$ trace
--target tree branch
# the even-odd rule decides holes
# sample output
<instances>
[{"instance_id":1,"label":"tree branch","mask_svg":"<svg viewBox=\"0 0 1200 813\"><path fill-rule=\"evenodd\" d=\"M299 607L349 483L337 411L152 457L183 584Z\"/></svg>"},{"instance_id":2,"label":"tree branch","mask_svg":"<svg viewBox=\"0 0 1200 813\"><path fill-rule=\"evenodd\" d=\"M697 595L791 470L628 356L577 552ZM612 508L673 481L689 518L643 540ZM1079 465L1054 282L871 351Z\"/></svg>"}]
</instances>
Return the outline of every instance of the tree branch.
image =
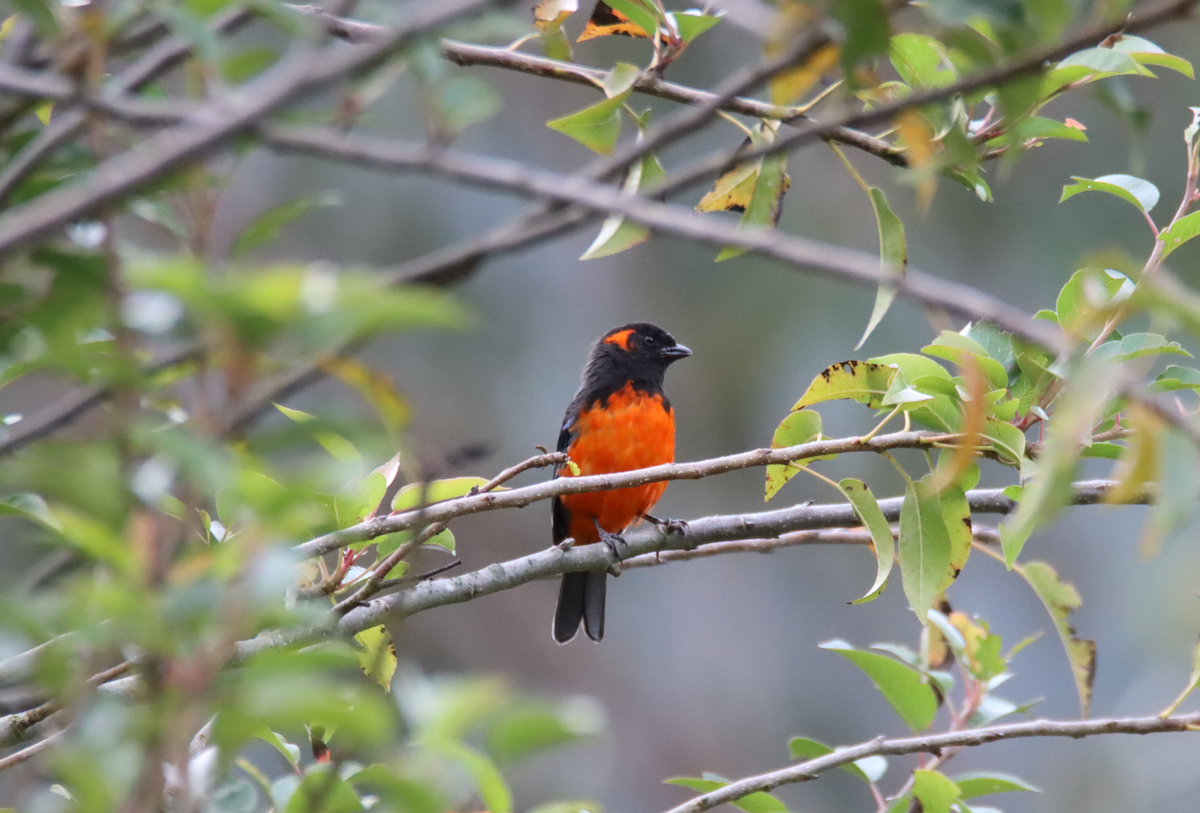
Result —
<instances>
[{"instance_id":1,"label":"tree branch","mask_svg":"<svg viewBox=\"0 0 1200 813\"><path fill-rule=\"evenodd\" d=\"M271 112L355 72L368 69L429 30L483 9L490 0L441 0L421 4L410 12L406 26L388 32L379 42L356 49L314 53L306 48L283 60L246 85L208 103L186 121L145 140L134 149L103 161L82 181L48 192L17 209L0 216L0 258L104 204L113 202L182 165L223 146L230 139L261 120Z\"/></svg>"},{"instance_id":2,"label":"tree branch","mask_svg":"<svg viewBox=\"0 0 1200 813\"><path fill-rule=\"evenodd\" d=\"M1163 717L1112 718L1086 721L1060 721L1042 720L915 737L891 739L879 738L856 745L839 748L829 754L772 772L739 780L671 809L668 813L698 813L742 798L754 792L769 791L782 785L810 780L830 770L869 756L889 756L916 753L935 753L947 747L970 747L998 741L1034 737L1067 737L1075 739L1106 734L1143 734L1193 731L1200 725L1200 712L1163 718Z\"/></svg>"},{"instance_id":3,"label":"tree branch","mask_svg":"<svg viewBox=\"0 0 1200 813\"><path fill-rule=\"evenodd\" d=\"M606 545L583 545L564 550L555 547L455 577L424 582L408 590L377 599L344 615L338 626L340 634L351 635L389 620L402 618L440 606L460 603L568 572L608 570L617 560ZM670 550L690 550L709 543L777 537L797 531L859 526L859 520L850 504L798 505L773 511L691 519L682 533L652 527L640 527L622 534L628 548L623 555L630 557ZM999 489L978 489L966 493L972 513L1008 514L1017 505ZM1076 482L1070 504L1083 505L1098 503L1115 484L1105 481ZM329 631L308 630L297 633L272 633L261 643L243 642L251 648L238 651L247 654L261 646L293 645ZM879 499L879 507L889 522L898 522L903 498ZM1135 502L1149 502L1150 495L1142 492Z\"/></svg>"},{"instance_id":4,"label":"tree branch","mask_svg":"<svg viewBox=\"0 0 1200 813\"><path fill-rule=\"evenodd\" d=\"M86 126L87 118L86 110L78 109L57 110L50 124L8 161L0 175L0 203L4 202L15 188L39 164L60 146L78 136ZM181 63L192 52L193 42L178 36L158 43L140 58L109 81L102 92L105 97L115 98L137 91ZM251 19L252 15L246 9L236 9L219 16L209 29L217 36L233 33Z\"/></svg>"},{"instance_id":5,"label":"tree branch","mask_svg":"<svg viewBox=\"0 0 1200 813\"><path fill-rule=\"evenodd\" d=\"M338 633L348 637L392 619L401 618L441 606L463 602L569 572L608 570L617 560L605 545L586 545L563 549L555 547L455 577L421 582L410 589L372 600L337 619L329 616L321 623L281 630L269 630L236 644L230 662L235 664L261 651L307 644ZM768 512L690 519L683 534L649 526L625 532L626 556L643 568L637 557L670 551L703 551L713 543L741 542L785 537L798 531L841 529L840 534L852 534L859 521L850 504L803 505ZM0 747L16 742L31 726L57 711L57 706L47 704L37 709L0 717ZM972 513L1008 514L1017 505L999 489L978 489L966 493ZM1070 504L1078 505L1098 504L1115 484L1107 481L1075 482ZM92 684L108 695L130 696L138 690L139 678L132 676ZM904 498L879 499L879 507L889 522L897 522ZM590 478L563 478L544 485L566 484ZM427 513L459 501L450 501L425 508ZM506 497L529 488L480 497ZM1143 492L1133 502L1148 502L1150 497ZM988 539L987 529L981 529L981 536Z\"/></svg>"},{"instance_id":6,"label":"tree branch","mask_svg":"<svg viewBox=\"0 0 1200 813\"><path fill-rule=\"evenodd\" d=\"M792 265L864 285L877 286L883 278L878 256L767 229L745 229L718 217L699 215L681 206L655 202L582 177L566 175L526 167L510 161L460 153L423 145L411 145L317 128L267 128L264 137L272 147L333 158L377 169L430 172L467 183L576 204L601 213L622 215L656 230L714 246L736 245ZM1069 343L1061 330L1048 322L1032 320L1028 314L974 288L948 281L910 267L902 279L887 278L901 295L970 319L989 321L1007 331L1059 352L1067 349Z\"/></svg>"},{"instance_id":7,"label":"tree branch","mask_svg":"<svg viewBox=\"0 0 1200 813\"><path fill-rule=\"evenodd\" d=\"M623 488L655 482L702 478L740 469L793 462L829 454L856 452L880 452L903 448L927 448L945 436L938 433L919 431L880 435L866 442L856 438L818 441L777 449L760 449L689 463L673 463L620 473L560 478L503 492L469 495L412 510L369 519L348 528L330 533L294 547L296 553L307 558L383 535L448 521L458 517L485 511L521 507L557 496Z\"/></svg>"}]
</instances>

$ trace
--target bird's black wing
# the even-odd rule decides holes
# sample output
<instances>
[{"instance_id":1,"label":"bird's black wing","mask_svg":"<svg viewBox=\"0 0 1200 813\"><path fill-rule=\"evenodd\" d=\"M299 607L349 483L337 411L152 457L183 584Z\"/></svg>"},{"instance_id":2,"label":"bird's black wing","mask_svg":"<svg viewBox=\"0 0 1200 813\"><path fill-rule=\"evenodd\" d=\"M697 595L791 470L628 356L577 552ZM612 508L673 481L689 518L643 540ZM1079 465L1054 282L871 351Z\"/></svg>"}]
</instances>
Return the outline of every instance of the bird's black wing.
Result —
<instances>
[{"instance_id":1,"label":"bird's black wing","mask_svg":"<svg viewBox=\"0 0 1200 813\"><path fill-rule=\"evenodd\" d=\"M569 527L570 519L567 509L560 498L556 497L552 499L552 539L554 544L559 544L569 536ZM577 396L568 408L560 432L556 448L557 452L567 452L575 438L575 433L571 431L578 417L580 400ZM555 477L559 476L563 466L555 471Z\"/></svg>"}]
</instances>

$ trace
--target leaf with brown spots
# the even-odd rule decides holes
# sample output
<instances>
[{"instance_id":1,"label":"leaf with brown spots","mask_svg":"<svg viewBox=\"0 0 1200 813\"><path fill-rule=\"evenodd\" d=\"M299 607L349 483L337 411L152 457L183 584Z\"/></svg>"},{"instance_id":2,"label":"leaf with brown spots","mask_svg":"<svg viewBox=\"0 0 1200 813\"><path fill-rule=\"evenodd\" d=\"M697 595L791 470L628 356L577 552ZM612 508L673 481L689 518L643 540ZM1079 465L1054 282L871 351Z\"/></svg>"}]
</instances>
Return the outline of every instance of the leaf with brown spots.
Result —
<instances>
[{"instance_id":1,"label":"leaf with brown spots","mask_svg":"<svg viewBox=\"0 0 1200 813\"><path fill-rule=\"evenodd\" d=\"M854 400L876 409L881 408L883 400L898 370L893 367L855 360L849 360L831 365L819 374L792 408L793 412L816 403L835 400Z\"/></svg>"},{"instance_id":2,"label":"leaf with brown spots","mask_svg":"<svg viewBox=\"0 0 1200 813\"><path fill-rule=\"evenodd\" d=\"M1082 717L1088 716L1096 666L1096 646L1093 640L1079 638L1074 629L1068 622L1069 614L1083 604L1073 585L1062 580L1051 566L1043 562L1035 561L1013 567L1031 586L1050 614L1067 654L1075 680L1079 697Z\"/></svg>"}]
</instances>

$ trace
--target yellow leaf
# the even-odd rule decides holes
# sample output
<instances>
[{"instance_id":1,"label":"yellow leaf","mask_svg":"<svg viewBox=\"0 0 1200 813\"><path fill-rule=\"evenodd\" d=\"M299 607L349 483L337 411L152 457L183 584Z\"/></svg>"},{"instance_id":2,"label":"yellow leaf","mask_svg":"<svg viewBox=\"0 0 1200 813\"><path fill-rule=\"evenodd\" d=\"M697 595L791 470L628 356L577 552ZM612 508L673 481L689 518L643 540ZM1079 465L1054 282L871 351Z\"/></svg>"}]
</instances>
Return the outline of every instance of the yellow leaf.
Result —
<instances>
[{"instance_id":1,"label":"yellow leaf","mask_svg":"<svg viewBox=\"0 0 1200 813\"><path fill-rule=\"evenodd\" d=\"M778 105L795 105L809 90L838 65L840 50L836 44L829 44L818 50L804 64L779 73L771 83L770 87L771 103Z\"/></svg>"},{"instance_id":2,"label":"yellow leaf","mask_svg":"<svg viewBox=\"0 0 1200 813\"><path fill-rule=\"evenodd\" d=\"M321 369L334 376L356 392L373 407L387 429L394 432L403 428L410 420L411 408L406 398L396 389L390 376L353 359L330 356L320 362Z\"/></svg>"},{"instance_id":3,"label":"yellow leaf","mask_svg":"<svg viewBox=\"0 0 1200 813\"><path fill-rule=\"evenodd\" d=\"M385 627L381 626L367 629L355 635L355 639L365 650L357 654L363 673L382 686L386 692L391 692L391 682L397 667L397 657L394 645Z\"/></svg>"},{"instance_id":4,"label":"yellow leaf","mask_svg":"<svg viewBox=\"0 0 1200 813\"><path fill-rule=\"evenodd\" d=\"M937 153L937 145L934 139L934 134L928 122L917 111L909 110L900 114L896 121L901 141L905 148L905 155L911 168L917 172L918 182L918 203L923 209L927 209L931 203L936 187L937 176L934 170L934 160Z\"/></svg>"}]
</instances>

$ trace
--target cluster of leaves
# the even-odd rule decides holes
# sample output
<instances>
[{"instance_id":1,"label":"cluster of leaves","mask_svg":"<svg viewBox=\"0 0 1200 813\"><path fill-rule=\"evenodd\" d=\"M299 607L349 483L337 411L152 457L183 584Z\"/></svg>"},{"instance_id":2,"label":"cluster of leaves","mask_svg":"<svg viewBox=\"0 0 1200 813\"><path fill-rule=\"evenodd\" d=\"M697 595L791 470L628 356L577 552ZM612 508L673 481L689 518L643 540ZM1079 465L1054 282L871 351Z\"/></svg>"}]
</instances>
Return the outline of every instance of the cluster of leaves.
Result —
<instances>
[{"instance_id":1,"label":"cluster of leaves","mask_svg":"<svg viewBox=\"0 0 1200 813\"><path fill-rule=\"evenodd\" d=\"M796 120L839 92L870 107L900 101L915 94L955 87L960 80L1003 64L1005 60L1056 40L1072 19L1067 3L1032 4L1015 14L944 2L929 9L931 33L892 32L887 14L876 0L835 5L832 11L845 27L845 40L817 48L804 63L771 79L771 102L779 107L777 116L744 124L732 116L724 117L745 133L744 147L764 147L778 139L780 124ZM1040 115L1043 109L1066 92L1092 87L1131 121L1134 114L1115 100L1125 96L1111 88L1124 77L1155 77L1151 67L1164 68L1194 78L1192 64L1142 37L1119 34L1000 87L950 95L945 104L921 106L901 113L886 145L909 167L906 180L917 186L922 204L929 205L939 174L957 180L985 201L993 198L985 176L985 162L1002 156L1009 160L1051 138L1086 142L1085 126L1071 119L1061 121ZM599 154L610 155L619 140L623 112L643 132L650 113L629 106L634 84L645 75L659 75L691 40L720 20L696 11L671 13L652 0L625 0L615 3L598 2L579 41L614 35L644 38L654 45L654 58L645 69L619 62L599 84L606 100L546 123ZM741 163L723 175L697 205L697 212L740 212L743 227L775 228L788 186L786 152ZM851 175L868 194L877 222L885 280L861 341L865 341L895 299L894 279L903 275L908 260L904 229L882 189L869 186L835 146ZM534 8L535 23L548 55L564 60L572 58L562 26L578 7L576 0L545 0ZM649 230L613 215L580 259L601 258L631 248L649 238ZM780 52L814 20L807 4L780 0L779 18L765 45L767 56ZM658 158L649 155L630 170L625 183L626 192L652 192L666 177ZM731 246L717 255L718 262L745 251ZM830 85L810 98L805 98L823 81Z\"/></svg>"}]
</instances>

